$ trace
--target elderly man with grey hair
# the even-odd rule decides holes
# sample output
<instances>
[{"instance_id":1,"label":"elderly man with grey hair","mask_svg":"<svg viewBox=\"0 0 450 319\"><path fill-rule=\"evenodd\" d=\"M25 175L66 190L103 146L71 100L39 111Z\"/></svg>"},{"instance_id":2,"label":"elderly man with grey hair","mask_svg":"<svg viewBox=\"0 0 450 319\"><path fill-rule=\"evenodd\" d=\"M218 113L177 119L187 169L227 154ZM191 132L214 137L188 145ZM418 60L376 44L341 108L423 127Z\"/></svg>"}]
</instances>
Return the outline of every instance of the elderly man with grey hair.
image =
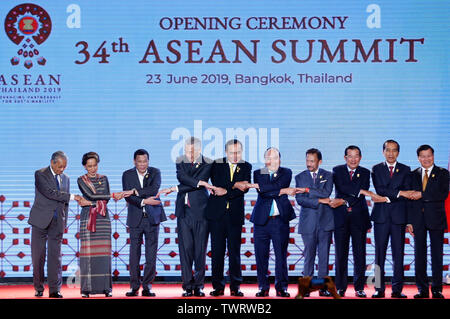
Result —
<instances>
[{"instance_id":1,"label":"elderly man with grey hair","mask_svg":"<svg viewBox=\"0 0 450 319\"><path fill-rule=\"evenodd\" d=\"M53 153L50 161L50 165L35 172L35 199L30 214L28 222L32 227L31 249L33 269L33 279L36 297L42 297L44 289L44 267L46 259L46 245L48 258L47 265L47 269L49 292L49 298L62 298L60 291L62 282L61 249L62 238L67 222L69 200L76 200L83 206L85 200L80 195L74 195L69 193L70 187L69 177L63 173L67 165L67 157L63 151L58 151Z\"/></svg>"},{"instance_id":2,"label":"elderly man with grey hair","mask_svg":"<svg viewBox=\"0 0 450 319\"><path fill-rule=\"evenodd\" d=\"M176 202L175 214L177 218L178 239L182 277L184 293L181 296L188 297L194 296L203 297L206 295L203 293L206 265L206 252L208 237L208 222L206 218L206 209L209 196L208 191L213 192L216 188L208 183L209 178L212 165L212 160L207 158L201 154L201 141L197 138L191 137L185 140L185 154L177 158L176 165L176 173L179 184L162 190L158 193L157 198L161 193L168 194L175 191L178 192Z\"/></svg>"}]
</instances>

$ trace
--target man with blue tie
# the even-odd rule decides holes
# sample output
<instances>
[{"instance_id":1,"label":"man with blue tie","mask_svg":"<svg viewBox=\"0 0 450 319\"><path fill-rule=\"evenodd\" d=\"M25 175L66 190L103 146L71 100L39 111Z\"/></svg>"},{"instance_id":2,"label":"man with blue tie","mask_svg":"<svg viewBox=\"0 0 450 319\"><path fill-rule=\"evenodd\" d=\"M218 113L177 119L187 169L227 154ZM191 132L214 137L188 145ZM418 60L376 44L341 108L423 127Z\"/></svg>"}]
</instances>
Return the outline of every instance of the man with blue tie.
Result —
<instances>
[{"instance_id":1,"label":"man with blue tie","mask_svg":"<svg viewBox=\"0 0 450 319\"><path fill-rule=\"evenodd\" d=\"M417 150L417 154L421 167L414 170L411 174L411 188L412 192L408 208L408 220L407 229L414 237L415 274L416 282L419 291L413 298L429 298L429 285L427 275L427 234L429 234L429 240L431 255L432 281L431 286L432 298L443 299L442 291L443 251L444 231L447 226L445 207L445 201L448 196L449 190L449 171L434 164L434 149L429 145L421 145Z\"/></svg>"},{"instance_id":2,"label":"man with blue tie","mask_svg":"<svg viewBox=\"0 0 450 319\"><path fill-rule=\"evenodd\" d=\"M394 140L387 140L383 145L383 154L386 160L372 167L372 180L377 194L382 197L380 202L375 202L371 215L371 219L374 224L375 250L375 270L376 278L375 287L376 291L371 298L385 298L385 280L384 269L388 244L390 239L392 253L393 265L392 290L391 298L408 298L402 293L404 269L403 271L405 231L407 219L406 203L410 192L406 190L409 184L410 167L398 162L397 159L400 149L399 143Z\"/></svg>"},{"instance_id":3,"label":"man with blue tie","mask_svg":"<svg viewBox=\"0 0 450 319\"><path fill-rule=\"evenodd\" d=\"M304 266L303 275L312 277L314 274L314 269L316 250L318 257L318 276L321 278L328 276L328 270L329 254L332 236L332 232L334 228L334 220L333 209L328 205L333 188L333 178L332 173L319 167L322 162L322 153L317 149L313 148L306 151L306 163L307 169L300 173L295 177L296 185L303 193L296 193L296 201L301 207L298 229L298 233L301 234L304 244ZM332 295L325 289L320 289L318 295L328 297Z\"/></svg>"},{"instance_id":4,"label":"man with blue tie","mask_svg":"<svg viewBox=\"0 0 450 319\"><path fill-rule=\"evenodd\" d=\"M335 237L336 267L335 271L336 275L335 280L336 287L340 296L344 298L348 282L348 261L350 238L352 242L354 272L353 273L355 296L362 298L367 297L364 291L366 264L366 246L367 230L371 228L368 208L365 195L371 196L368 190L370 186L370 170L359 166L362 156L360 148L354 145L350 145L345 150L345 157L346 164L337 166L333 168L333 178L335 185L335 199L330 201L330 206L334 208Z\"/></svg>"},{"instance_id":5,"label":"man with blue tie","mask_svg":"<svg viewBox=\"0 0 450 319\"><path fill-rule=\"evenodd\" d=\"M265 297L269 295L270 287L268 277L268 265L270 249L270 242L272 241L275 257L275 283L276 295L280 297L291 297L287 290L288 284L287 251L289 240L289 221L296 217L294 210L288 198L288 193L295 196L295 188L289 188L292 177L292 172L289 168L280 167L280 154L278 149L272 147L267 149L264 155L265 161L265 167L254 172L254 183L250 186L258 190L258 197L252 213L250 221L254 223L254 239L255 253L257 268L257 278L259 287L259 291L255 297Z\"/></svg>"}]
</instances>

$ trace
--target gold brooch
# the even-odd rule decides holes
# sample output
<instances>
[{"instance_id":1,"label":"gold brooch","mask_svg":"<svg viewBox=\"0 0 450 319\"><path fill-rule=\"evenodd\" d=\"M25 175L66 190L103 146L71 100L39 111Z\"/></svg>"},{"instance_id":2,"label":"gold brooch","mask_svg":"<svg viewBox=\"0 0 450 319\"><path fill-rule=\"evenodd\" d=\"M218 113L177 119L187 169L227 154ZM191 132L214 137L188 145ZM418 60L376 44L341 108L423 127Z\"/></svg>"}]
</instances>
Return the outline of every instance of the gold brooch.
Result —
<instances>
[{"instance_id":1,"label":"gold brooch","mask_svg":"<svg viewBox=\"0 0 450 319\"><path fill-rule=\"evenodd\" d=\"M100 186L102 184L100 180L99 183Z\"/></svg>"},{"instance_id":2,"label":"gold brooch","mask_svg":"<svg viewBox=\"0 0 450 319\"><path fill-rule=\"evenodd\" d=\"M240 170L240 167L238 167L240 166L236 167L236 172L237 174Z\"/></svg>"}]
</instances>

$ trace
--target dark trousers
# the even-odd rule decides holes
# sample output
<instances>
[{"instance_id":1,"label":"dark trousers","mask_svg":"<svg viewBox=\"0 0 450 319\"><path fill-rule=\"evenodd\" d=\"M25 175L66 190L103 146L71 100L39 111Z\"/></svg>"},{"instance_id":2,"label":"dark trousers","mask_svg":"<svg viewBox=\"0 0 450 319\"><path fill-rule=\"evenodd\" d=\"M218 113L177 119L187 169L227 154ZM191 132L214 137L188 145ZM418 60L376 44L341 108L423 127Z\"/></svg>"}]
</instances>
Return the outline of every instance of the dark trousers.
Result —
<instances>
[{"instance_id":1,"label":"dark trousers","mask_svg":"<svg viewBox=\"0 0 450 319\"><path fill-rule=\"evenodd\" d=\"M304 243L304 248L303 252L304 256L304 263L303 276L308 276L312 277L314 274L315 257L318 256L318 276L322 278L328 275L329 254L332 236L332 231L325 231L321 230L316 227L315 231L311 233L306 234L302 234L302 239Z\"/></svg>"},{"instance_id":2,"label":"dark trousers","mask_svg":"<svg viewBox=\"0 0 450 319\"><path fill-rule=\"evenodd\" d=\"M429 234L430 240L432 278L431 291L442 292L443 266L443 250L444 230L435 230L427 229L424 221L419 225L413 225L414 239L415 263L415 272L416 284L419 290L428 293L429 289L429 283L427 273L427 233Z\"/></svg>"},{"instance_id":3,"label":"dark trousers","mask_svg":"<svg viewBox=\"0 0 450 319\"><path fill-rule=\"evenodd\" d=\"M268 271L270 252L270 242L272 241L273 248L275 255L275 289L278 291L287 290L288 284L287 251L289 240L289 224L284 222L279 216L275 218L269 218L268 222L264 225L254 225L254 241L257 270L257 277L259 289L268 291L270 288Z\"/></svg>"},{"instance_id":4,"label":"dark trousers","mask_svg":"<svg viewBox=\"0 0 450 319\"><path fill-rule=\"evenodd\" d=\"M185 216L177 218L178 240L180 261L181 265L181 273L183 282L182 286L184 290L200 289L204 289L204 284L206 265L206 252L208 237L208 223L206 219L199 220L192 218L191 209L187 206L185 206ZM194 275L191 271L194 264Z\"/></svg>"},{"instance_id":5,"label":"dark trousers","mask_svg":"<svg viewBox=\"0 0 450 319\"><path fill-rule=\"evenodd\" d=\"M390 238L393 263L392 292L399 293L402 291L403 287L404 269L403 269L405 233L405 225L394 224L389 220L385 223L374 223L375 253L375 289L382 292L385 292L385 265L387 248Z\"/></svg>"},{"instance_id":6,"label":"dark trousers","mask_svg":"<svg viewBox=\"0 0 450 319\"><path fill-rule=\"evenodd\" d=\"M63 233L61 231L62 227L59 226L56 218L54 217L49 225L45 230L32 225L31 251L33 268L33 280L35 291L44 291L44 267L46 259L46 248L48 257L47 264L47 270L49 294L59 292L62 284L62 266L61 248Z\"/></svg>"},{"instance_id":7,"label":"dark trousers","mask_svg":"<svg viewBox=\"0 0 450 319\"><path fill-rule=\"evenodd\" d=\"M148 218L143 218L138 226L139 227L130 227L130 260L129 258L130 266L130 288L137 291L140 288L142 278L142 284L143 289L151 290L153 280L155 279L156 271L156 259L158 246L159 224L155 225L150 224ZM145 244L145 261L143 279L141 276L140 266L141 252L143 237L145 237L144 246Z\"/></svg>"},{"instance_id":8,"label":"dark trousers","mask_svg":"<svg viewBox=\"0 0 450 319\"><path fill-rule=\"evenodd\" d=\"M367 231L351 223L349 219L347 219L343 227L335 229L334 238L335 236L335 263L336 267L335 272L335 282L337 290L346 290L348 283L348 262L350 238L351 237L354 266L354 271L353 275L354 281L354 287L356 291L364 289L366 278L365 279L366 261L366 243Z\"/></svg>"},{"instance_id":9,"label":"dark trousers","mask_svg":"<svg viewBox=\"0 0 450 319\"><path fill-rule=\"evenodd\" d=\"M224 262L226 249L228 249L228 253L230 284L230 290L234 291L239 289L242 282L241 260L240 257L241 239L242 225L235 225L230 222L230 214L226 213L220 220L209 221L209 227L211 235L212 269L212 284L214 289L224 290L225 286L224 269Z\"/></svg>"}]
</instances>

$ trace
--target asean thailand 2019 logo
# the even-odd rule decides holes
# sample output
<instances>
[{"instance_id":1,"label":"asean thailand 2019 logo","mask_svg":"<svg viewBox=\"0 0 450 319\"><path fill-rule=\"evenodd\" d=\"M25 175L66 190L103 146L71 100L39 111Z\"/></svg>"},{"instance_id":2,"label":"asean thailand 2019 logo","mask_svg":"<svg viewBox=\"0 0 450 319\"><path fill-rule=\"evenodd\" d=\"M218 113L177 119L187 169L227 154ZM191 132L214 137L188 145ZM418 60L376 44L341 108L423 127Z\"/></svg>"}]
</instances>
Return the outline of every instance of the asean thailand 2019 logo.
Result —
<instances>
[{"instance_id":1,"label":"asean thailand 2019 logo","mask_svg":"<svg viewBox=\"0 0 450 319\"><path fill-rule=\"evenodd\" d=\"M23 64L28 70L33 66L33 60L37 62L38 65L46 65L46 59L41 54L38 47L47 40L51 33L52 23L49 14L40 6L30 3L25 4L21 4L10 10L5 19L5 31L9 39L18 46L17 56L11 58L11 64L15 66L20 64L23 60Z\"/></svg>"}]
</instances>

